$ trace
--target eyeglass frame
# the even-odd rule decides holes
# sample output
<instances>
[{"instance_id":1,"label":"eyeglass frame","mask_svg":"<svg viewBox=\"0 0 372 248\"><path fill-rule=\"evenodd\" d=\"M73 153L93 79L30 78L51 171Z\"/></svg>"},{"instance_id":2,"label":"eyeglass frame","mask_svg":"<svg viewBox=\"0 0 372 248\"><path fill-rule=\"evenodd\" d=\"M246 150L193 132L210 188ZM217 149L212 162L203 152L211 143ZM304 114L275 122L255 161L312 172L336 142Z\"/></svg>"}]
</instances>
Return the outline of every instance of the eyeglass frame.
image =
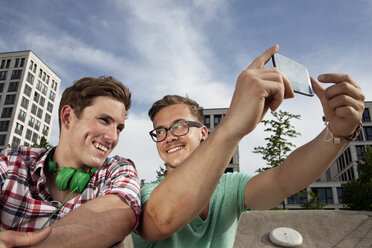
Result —
<instances>
[{"instance_id":1,"label":"eyeglass frame","mask_svg":"<svg viewBox=\"0 0 372 248\"><path fill-rule=\"evenodd\" d=\"M203 125L197 122L191 121L179 120L175 122L170 126L166 128L164 127L162 127L156 128L150 131L149 134L154 142L158 143L163 141L167 138L168 132L169 130L174 136L178 137L183 136L189 133L190 127L190 125L195 126L193 127L201 128ZM172 131L172 127L181 122L182 122L183 122L187 124L187 132L181 135L174 134ZM156 138L156 134L152 133L155 131L160 129L165 129L165 135L164 139L160 140L155 140Z\"/></svg>"}]
</instances>

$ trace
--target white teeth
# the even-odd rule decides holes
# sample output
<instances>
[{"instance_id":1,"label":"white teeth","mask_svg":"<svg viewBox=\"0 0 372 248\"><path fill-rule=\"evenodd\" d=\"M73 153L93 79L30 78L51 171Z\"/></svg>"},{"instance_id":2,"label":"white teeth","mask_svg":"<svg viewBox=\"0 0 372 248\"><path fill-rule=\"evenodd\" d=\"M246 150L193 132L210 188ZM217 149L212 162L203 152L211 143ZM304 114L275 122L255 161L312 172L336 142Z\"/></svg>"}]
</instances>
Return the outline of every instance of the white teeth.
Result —
<instances>
[{"instance_id":1,"label":"white teeth","mask_svg":"<svg viewBox=\"0 0 372 248\"><path fill-rule=\"evenodd\" d=\"M100 144L96 143L94 143L94 146L99 149L106 152L108 149L108 148Z\"/></svg>"},{"instance_id":2,"label":"white teeth","mask_svg":"<svg viewBox=\"0 0 372 248\"><path fill-rule=\"evenodd\" d=\"M166 152L169 153L174 152L178 150L182 149L182 147L175 147L170 149Z\"/></svg>"}]
</instances>

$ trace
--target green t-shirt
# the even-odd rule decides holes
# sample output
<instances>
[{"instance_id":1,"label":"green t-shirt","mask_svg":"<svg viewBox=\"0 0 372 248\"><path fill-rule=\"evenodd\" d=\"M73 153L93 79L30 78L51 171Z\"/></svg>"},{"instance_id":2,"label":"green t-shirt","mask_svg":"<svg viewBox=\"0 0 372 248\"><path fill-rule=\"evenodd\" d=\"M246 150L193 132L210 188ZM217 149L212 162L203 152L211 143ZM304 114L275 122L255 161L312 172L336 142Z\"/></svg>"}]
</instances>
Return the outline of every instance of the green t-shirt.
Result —
<instances>
[{"instance_id":1,"label":"green t-shirt","mask_svg":"<svg viewBox=\"0 0 372 248\"><path fill-rule=\"evenodd\" d=\"M187 225L167 239L153 243L145 241L136 233L132 233L133 244L135 248L144 247L158 247L165 248L170 247L175 248L183 247L187 248L196 247L200 247L204 248L211 247L215 248L218 247L224 248L233 247L240 216L242 212L246 210L244 206L244 193L245 185L252 176L244 173L231 173L223 174L210 201L209 211L207 219L203 221L198 215ZM152 191L164 178L161 178L151 183L145 185L141 190L141 199L142 205L148 200Z\"/></svg>"}]
</instances>

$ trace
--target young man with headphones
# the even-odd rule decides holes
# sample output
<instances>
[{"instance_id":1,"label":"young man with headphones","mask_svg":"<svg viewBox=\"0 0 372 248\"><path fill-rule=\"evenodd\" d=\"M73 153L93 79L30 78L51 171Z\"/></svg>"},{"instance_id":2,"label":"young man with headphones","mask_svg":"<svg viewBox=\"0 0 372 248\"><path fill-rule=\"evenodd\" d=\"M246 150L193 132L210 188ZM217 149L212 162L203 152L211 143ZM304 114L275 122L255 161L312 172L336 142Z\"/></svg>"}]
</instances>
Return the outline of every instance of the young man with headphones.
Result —
<instances>
[{"instance_id":1,"label":"young man with headphones","mask_svg":"<svg viewBox=\"0 0 372 248\"><path fill-rule=\"evenodd\" d=\"M308 143L297 149L278 167L268 170L253 177L244 173L231 173L223 174L240 140L254 129L263 118L268 109L276 110L284 99L295 97L289 81L277 68L265 68L264 64L278 51L278 46L274 46L257 58L238 78L230 107L225 117L208 137L208 129L203 125L204 121L202 110L196 102L180 96L166 96L153 104L149 112L154 129L149 133L156 144L159 155L167 166L168 171L166 176L141 188L142 208L140 225L132 236L135 247L219 247L224 248L233 246L241 212L251 209L268 209L280 203L283 199L304 188L317 179L333 161L348 141L356 138L361 127L360 123L364 107L364 97L359 86L346 74L322 74L318 79L323 83L333 83L326 90L312 77L313 88L322 105L327 126L325 130Z\"/></svg>"},{"instance_id":2,"label":"young man with headphones","mask_svg":"<svg viewBox=\"0 0 372 248\"><path fill-rule=\"evenodd\" d=\"M131 104L131 94L126 86L112 77L91 78L87 77L77 81L63 93L59 108L60 139L57 146L51 149L39 149L27 147L22 147L6 149L0 156L0 184L1 188L0 203L0 246L11 247L37 244L38 247L108 247L120 241L137 226L140 212L140 187L136 170L132 161L118 156L108 157L117 144L126 118L126 114ZM36 232L50 225L52 227L40 232Z\"/></svg>"}]
</instances>

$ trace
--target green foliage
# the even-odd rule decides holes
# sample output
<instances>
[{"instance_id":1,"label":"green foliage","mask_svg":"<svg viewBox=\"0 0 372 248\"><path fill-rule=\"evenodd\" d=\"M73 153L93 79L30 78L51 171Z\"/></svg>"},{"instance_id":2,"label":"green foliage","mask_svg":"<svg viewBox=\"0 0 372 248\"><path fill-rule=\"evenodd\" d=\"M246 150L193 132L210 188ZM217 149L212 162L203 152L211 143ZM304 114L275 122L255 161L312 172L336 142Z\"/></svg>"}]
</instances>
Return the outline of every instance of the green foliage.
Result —
<instances>
[{"instance_id":1,"label":"green foliage","mask_svg":"<svg viewBox=\"0 0 372 248\"><path fill-rule=\"evenodd\" d=\"M284 209L276 206L270 209L271 210L282 210Z\"/></svg>"},{"instance_id":2,"label":"green foliage","mask_svg":"<svg viewBox=\"0 0 372 248\"><path fill-rule=\"evenodd\" d=\"M349 209L354 210L363 210L372 211L372 151L369 145L366 150L363 154L362 160L358 161L357 162L359 178L355 180L355 179L350 182L343 184L342 187L343 191L342 196L344 206Z\"/></svg>"},{"instance_id":3,"label":"green foliage","mask_svg":"<svg viewBox=\"0 0 372 248\"><path fill-rule=\"evenodd\" d=\"M52 145L48 143L47 138L46 140L45 136L42 136L40 140L39 144L35 143L30 147L41 148L51 148L52 146Z\"/></svg>"},{"instance_id":4,"label":"green foliage","mask_svg":"<svg viewBox=\"0 0 372 248\"><path fill-rule=\"evenodd\" d=\"M326 204L322 202L319 202L319 194L316 193L311 190L309 191L310 197L310 199L305 199L301 201L300 206L304 209L323 209L323 208ZM304 194L307 194L306 190L303 190L295 194L300 197Z\"/></svg>"},{"instance_id":5,"label":"green foliage","mask_svg":"<svg viewBox=\"0 0 372 248\"><path fill-rule=\"evenodd\" d=\"M164 168L161 166L160 165L160 170L155 172L157 173L157 176L155 177L159 178L163 176L166 176L167 172L167 169L166 164L163 164Z\"/></svg>"},{"instance_id":6,"label":"green foliage","mask_svg":"<svg viewBox=\"0 0 372 248\"><path fill-rule=\"evenodd\" d=\"M288 140L288 138L294 138L300 135L291 124L290 121L292 119L300 119L300 115L296 115L285 111L281 111L277 112L271 112L274 118L275 119L269 120L263 120L262 123L266 126L270 126L263 131L272 133L269 137L264 138L267 142L266 147L259 146L255 147L253 152L262 154L262 158L267 162L268 167L261 168L256 171L261 172L279 165L284 161L287 155L295 145Z\"/></svg>"}]
</instances>

